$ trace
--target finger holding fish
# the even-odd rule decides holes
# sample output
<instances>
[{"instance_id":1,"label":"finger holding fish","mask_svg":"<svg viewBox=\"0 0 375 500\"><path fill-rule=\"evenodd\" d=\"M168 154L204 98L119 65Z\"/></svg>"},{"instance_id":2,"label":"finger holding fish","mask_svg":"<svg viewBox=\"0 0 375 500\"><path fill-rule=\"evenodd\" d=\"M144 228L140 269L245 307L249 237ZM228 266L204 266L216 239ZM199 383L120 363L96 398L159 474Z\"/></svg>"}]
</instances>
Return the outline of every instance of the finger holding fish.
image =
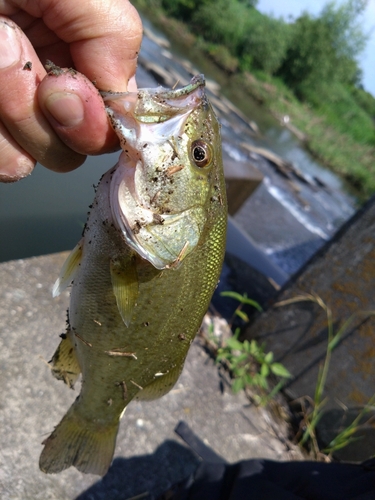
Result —
<instances>
[{"instance_id":1,"label":"finger holding fish","mask_svg":"<svg viewBox=\"0 0 375 500\"><path fill-rule=\"evenodd\" d=\"M136 10L129 1L115 0L108 2L65 0L36 0L29 2L18 0L4 0L0 5L0 146L3 153L0 158L0 182L14 182L30 174L37 161L54 171L65 172L75 169L84 162L87 154L99 154L112 151L119 141L109 126L104 108L97 90L136 90L135 75L137 57L142 37L142 23ZM48 58L61 67L74 68L74 74L65 69L54 82L48 78L45 64ZM68 78L73 75L74 83Z\"/></svg>"}]
</instances>

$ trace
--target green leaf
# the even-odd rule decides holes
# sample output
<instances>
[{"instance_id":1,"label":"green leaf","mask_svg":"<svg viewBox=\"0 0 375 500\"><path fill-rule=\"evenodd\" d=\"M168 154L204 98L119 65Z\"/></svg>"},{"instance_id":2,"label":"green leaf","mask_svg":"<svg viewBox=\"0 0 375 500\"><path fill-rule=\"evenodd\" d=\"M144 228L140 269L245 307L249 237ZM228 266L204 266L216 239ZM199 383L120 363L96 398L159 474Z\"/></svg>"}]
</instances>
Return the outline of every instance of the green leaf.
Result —
<instances>
[{"instance_id":1,"label":"green leaf","mask_svg":"<svg viewBox=\"0 0 375 500\"><path fill-rule=\"evenodd\" d=\"M261 388L266 389L268 389L268 385L267 380L258 373L253 376L254 384Z\"/></svg>"},{"instance_id":2,"label":"green leaf","mask_svg":"<svg viewBox=\"0 0 375 500\"><path fill-rule=\"evenodd\" d=\"M249 318L247 314L243 311L239 309L238 308L235 312L236 315L240 317L243 321L248 322L249 322Z\"/></svg>"},{"instance_id":3,"label":"green leaf","mask_svg":"<svg viewBox=\"0 0 375 500\"><path fill-rule=\"evenodd\" d=\"M241 354L235 358L236 360L236 364L240 364L247 360L249 357L247 353L242 353L244 354Z\"/></svg>"},{"instance_id":4,"label":"green leaf","mask_svg":"<svg viewBox=\"0 0 375 500\"><path fill-rule=\"evenodd\" d=\"M265 363L270 364L273 362L273 352L268 352L270 353L267 353L264 359Z\"/></svg>"},{"instance_id":5,"label":"green leaf","mask_svg":"<svg viewBox=\"0 0 375 500\"><path fill-rule=\"evenodd\" d=\"M244 304L246 304L250 305L256 309L260 312L264 311L263 310L259 303L251 299L247 298L244 300Z\"/></svg>"},{"instance_id":6,"label":"green leaf","mask_svg":"<svg viewBox=\"0 0 375 500\"><path fill-rule=\"evenodd\" d=\"M269 366L266 364L262 364L261 368L260 373L262 377L267 378L269 374Z\"/></svg>"},{"instance_id":7,"label":"green leaf","mask_svg":"<svg viewBox=\"0 0 375 500\"><path fill-rule=\"evenodd\" d=\"M247 354L251 354L251 349L250 342L248 340L244 340L243 345L243 349Z\"/></svg>"},{"instance_id":8,"label":"green leaf","mask_svg":"<svg viewBox=\"0 0 375 500\"><path fill-rule=\"evenodd\" d=\"M268 383L266 378L260 378L260 382L259 384L263 389L268 390Z\"/></svg>"},{"instance_id":9,"label":"green leaf","mask_svg":"<svg viewBox=\"0 0 375 500\"><path fill-rule=\"evenodd\" d=\"M232 384L232 390L235 394L237 393L244 388L244 382L242 378L235 378Z\"/></svg>"},{"instance_id":10,"label":"green leaf","mask_svg":"<svg viewBox=\"0 0 375 500\"><path fill-rule=\"evenodd\" d=\"M229 338L226 343L226 344L230 349L235 350L242 351L243 346L242 342L239 341L234 338Z\"/></svg>"},{"instance_id":11,"label":"green leaf","mask_svg":"<svg viewBox=\"0 0 375 500\"><path fill-rule=\"evenodd\" d=\"M217 355L216 360L216 362L219 362L226 359L227 360L229 359L230 355L229 353L225 352L221 352Z\"/></svg>"},{"instance_id":12,"label":"green leaf","mask_svg":"<svg viewBox=\"0 0 375 500\"><path fill-rule=\"evenodd\" d=\"M241 331L242 330L238 327L237 327L234 333L233 338L238 339Z\"/></svg>"},{"instance_id":13,"label":"green leaf","mask_svg":"<svg viewBox=\"0 0 375 500\"><path fill-rule=\"evenodd\" d=\"M259 348L257 342L253 339L250 344L250 353L253 355L257 354L259 350Z\"/></svg>"},{"instance_id":14,"label":"green leaf","mask_svg":"<svg viewBox=\"0 0 375 500\"><path fill-rule=\"evenodd\" d=\"M236 367L235 372L236 370L236 376L238 377L242 377L246 375L247 371L248 371L246 367Z\"/></svg>"},{"instance_id":15,"label":"green leaf","mask_svg":"<svg viewBox=\"0 0 375 500\"><path fill-rule=\"evenodd\" d=\"M258 302L248 298L246 294L242 295L236 292L230 291L226 291L228 292L221 292L220 296L233 298L242 304L247 304L252 306L258 310L260 312L264 311Z\"/></svg>"},{"instance_id":16,"label":"green leaf","mask_svg":"<svg viewBox=\"0 0 375 500\"><path fill-rule=\"evenodd\" d=\"M220 293L220 295L223 297L227 297L232 298L240 302L241 303L243 303L244 297L240 294L236 292L230 291L225 291Z\"/></svg>"},{"instance_id":17,"label":"green leaf","mask_svg":"<svg viewBox=\"0 0 375 500\"><path fill-rule=\"evenodd\" d=\"M291 378L292 376L285 366L280 363L273 363L270 367L271 370L273 374L280 377Z\"/></svg>"},{"instance_id":18,"label":"green leaf","mask_svg":"<svg viewBox=\"0 0 375 500\"><path fill-rule=\"evenodd\" d=\"M244 380L246 384L247 385L252 385L253 383L253 375L249 373L248 373L244 376Z\"/></svg>"}]
</instances>

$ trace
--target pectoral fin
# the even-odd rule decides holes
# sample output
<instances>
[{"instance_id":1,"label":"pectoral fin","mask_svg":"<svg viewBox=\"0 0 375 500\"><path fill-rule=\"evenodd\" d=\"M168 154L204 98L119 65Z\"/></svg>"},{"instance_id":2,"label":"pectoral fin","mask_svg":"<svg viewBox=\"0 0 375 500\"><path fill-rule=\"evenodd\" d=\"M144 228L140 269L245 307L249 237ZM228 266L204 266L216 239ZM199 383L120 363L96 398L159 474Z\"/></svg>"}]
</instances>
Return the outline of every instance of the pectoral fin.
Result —
<instances>
[{"instance_id":1,"label":"pectoral fin","mask_svg":"<svg viewBox=\"0 0 375 500\"><path fill-rule=\"evenodd\" d=\"M65 336L59 345L50 362L51 367L54 377L65 382L70 388L74 388L74 385L78 378L81 371L69 336Z\"/></svg>"},{"instance_id":2,"label":"pectoral fin","mask_svg":"<svg viewBox=\"0 0 375 500\"><path fill-rule=\"evenodd\" d=\"M82 253L82 249L83 239L81 239L71 252L64 263L60 272L60 274L54 285L52 293L53 297L56 297L61 294L61 292L71 284L74 279L76 273L81 261Z\"/></svg>"},{"instance_id":3,"label":"pectoral fin","mask_svg":"<svg viewBox=\"0 0 375 500\"><path fill-rule=\"evenodd\" d=\"M110 265L111 281L119 312L126 326L129 326L137 299L138 295L138 278L135 259L132 257L122 260L111 260Z\"/></svg>"},{"instance_id":4,"label":"pectoral fin","mask_svg":"<svg viewBox=\"0 0 375 500\"><path fill-rule=\"evenodd\" d=\"M157 399L163 396L169 392L173 387L176 383L181 373L183 367L183 363L181 366L177 366L165 374L156 374L156 379L137 394L135 399L142 400L152 400Z\"/></svg>"}]
</instances>

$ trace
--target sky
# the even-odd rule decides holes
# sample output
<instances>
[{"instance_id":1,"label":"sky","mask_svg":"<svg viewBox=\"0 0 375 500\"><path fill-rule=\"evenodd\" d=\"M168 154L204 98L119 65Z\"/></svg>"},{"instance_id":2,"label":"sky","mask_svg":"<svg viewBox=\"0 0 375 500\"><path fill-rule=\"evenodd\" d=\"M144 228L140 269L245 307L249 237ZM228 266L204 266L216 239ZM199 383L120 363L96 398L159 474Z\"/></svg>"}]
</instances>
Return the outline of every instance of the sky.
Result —
<instances>
[{"instance_id":1,"label":"sky","mask_svg":"<svg viewBox=\"0 0 375 500\"><path fill-rule=\"evenodd\" d=\"M359 63L363 72L363 78L362 82L365 89L375 97L375 0L369 0L365 14L361 20L363 24L363 30L365 34L372 30L371 36L367 43L365 51L359 58ZM287 21L290 14L296 19L304 10L314 15L318 15L328 0L262 0L258 0L256 7L260 12L277 17L282 17ZM343 3L343 0L336 0L337 4Z\"/></svg>"}]
</instances>

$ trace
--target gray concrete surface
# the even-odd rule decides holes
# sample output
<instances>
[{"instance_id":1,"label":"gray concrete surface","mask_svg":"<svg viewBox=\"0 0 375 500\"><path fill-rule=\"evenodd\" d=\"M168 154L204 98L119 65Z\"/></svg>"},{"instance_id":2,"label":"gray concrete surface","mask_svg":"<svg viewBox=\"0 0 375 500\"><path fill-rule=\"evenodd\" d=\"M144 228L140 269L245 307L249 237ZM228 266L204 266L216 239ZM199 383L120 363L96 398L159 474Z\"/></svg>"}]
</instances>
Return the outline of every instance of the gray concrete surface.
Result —
<instances>
[{"instance_id":1,"label":"gray concrete surface","mask_svg":"<svg viewBox=\"0 0 375 500\"><path fill-rule=\"evenodd\" d=\"M195 433L227 460L232 462L247 458L260 457L282 460L301 458L299 452L286 446L286 428L274 420L270 413L250 406L243 395L234 396L227 388L221 393L219 375L212 361L197 342L192 345L182 376L171 393L158 401L146 403L135 402L130 404L121 423L113 465L103 479L89 475L83 475L73 468L56 475L46 475L39 471L38 460L42 441L59 421L77 394L79 385L74 392L53 378L46 363L53 353L59 341L58 335L64 331L68 292L55 299L51 298L51 289L66 254L52 255L0 264L0 430L0 499L5 500L61 500L126 499L147 492L146 498L152 498L194 471L198 463L196 457L172 432L180 420L185 420Z\"/></svg>"},{"instance_id":2,"label":"gray concrete surface","mask_svg":"<svg viewBox=\"0 0 375 500\"><path fill-rule=\"evenodd\" d=\"M328 406L335 407L335 399L350 407L367 403L375 392L374 335L375 320L371 312L375 312L374 286L375 256L375 198L372 198L313 259L304 269L287 284L275 300L282 301L304 294L314 293L318 296L331 308L335 333L354 314L353 320L348 326L332 356L331 367L326 384L326 393L329 398ZM285 307L271 308L260 316L247 330L246 335L250 338L255 337L267 342L267 346L288 368L295 377L289 385L295 398L306 394L313 396L319 368L326 353L328 336L326 314L322 308L310 302L300 302Z\"/></svg>"}]
</instances>

